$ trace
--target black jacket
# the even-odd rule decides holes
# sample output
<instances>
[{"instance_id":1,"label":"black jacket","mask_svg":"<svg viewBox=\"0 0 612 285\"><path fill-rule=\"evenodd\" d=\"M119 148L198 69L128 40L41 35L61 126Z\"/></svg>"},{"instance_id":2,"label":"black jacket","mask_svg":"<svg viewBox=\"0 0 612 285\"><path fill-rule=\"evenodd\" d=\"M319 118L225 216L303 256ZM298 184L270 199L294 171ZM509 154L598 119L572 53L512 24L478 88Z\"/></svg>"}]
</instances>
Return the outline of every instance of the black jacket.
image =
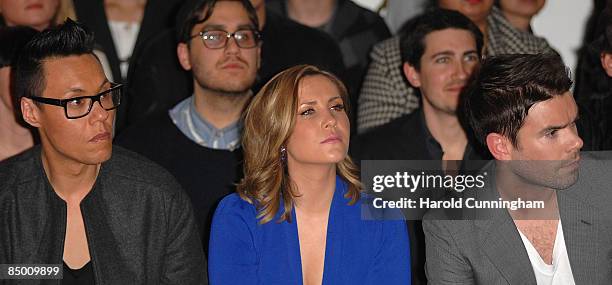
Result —
<instances>
[{"instance_id":1,"label":"black jacket","mask_svg":"<svg viewBox=\"0 0 612 285\"><path fill-rule=\"evenodd\" d=\"M115 146L110 160L103 163L94 186L81 203L81 207L96 284L206 284L206 265L189 200L172 176L158 166L136 154ZM53 190L42 167L40 146L33 149L0 164L0 264L62 264L67 214L66 204ZM40 284L60 284L61 280L38 280Z\"/></svg>"}]
</instances>

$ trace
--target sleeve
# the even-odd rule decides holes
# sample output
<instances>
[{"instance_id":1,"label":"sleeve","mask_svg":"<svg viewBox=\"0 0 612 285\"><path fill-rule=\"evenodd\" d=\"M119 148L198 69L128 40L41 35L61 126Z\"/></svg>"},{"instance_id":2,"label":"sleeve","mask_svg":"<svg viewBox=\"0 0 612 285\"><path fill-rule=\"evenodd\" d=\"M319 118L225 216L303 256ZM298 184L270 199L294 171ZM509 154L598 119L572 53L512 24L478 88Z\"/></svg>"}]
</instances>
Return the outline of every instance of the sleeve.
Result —
<instances>
[{"instance_id":1,"label":"sleeve","mask_svg":"<svg viewBox=\"0 0 612 285\"><path fill-rule=\"evenodd\" d=\"M169 205L167 225L168 229L167 234L167 242L161 284L207 284L206 271L206 262L194 217L191 203L178 184L174 183L180 191L173 196Z\"/></svg>"},{"instance_id":2,"label":"sleeve","mask_svg":"<svg viewBox=\"0 0 612 285\"><path fill-rule=\"evenodd\" d=\"M404 220L387 220L383 221L383 235L380 250L376 256L371 273L368 276L368 280L364 284L378 285L381 284L403 284L401 285L411 284L411 280L410 243L406 225Z\"/></svg>"},{"instance_id":3,"label":"sleeve","mask_svg":"<svg viewBox=\"0 0 612 285\"><path fill-rule=\"evenodd\" d=\"M450 232L444 227L444 223L449 222L459 222L457 221L423 220L423 229L425 234L426 254L426 263L425 267L428 283L432 285L443 284L475 284L471 267L460 255L460 251Z\"/></svg>"},{"instance_id":4,"label":"sleeve","mask_svg":"<svg viewBox=\"0 0 612 285\"><path fill-rule=\"evenodd\" d=\"M247 222L238 209L233 208L222 201L218 207L213 218L209 246L209 275L211 284L238 284L245 285L258 283L257 274L257 258L253 236L253 232L250 229Z\"/></svg>"},{"instance_id":5,"label":"sleeve","mask_svg":"<svg viewBox=\"0 0 612 285\"><path fill-rule=\"evenodd\" d=\"M394 119L411 112L419 106L419 100L414 91L405 81L401 72L401 57L399 47L399 37L393 37L374 46L370 55L371 59L363 84L359 98L357 117L357 128L358 134L363 134L368 130L386 123Z\"/></svg>"}]
</instances>

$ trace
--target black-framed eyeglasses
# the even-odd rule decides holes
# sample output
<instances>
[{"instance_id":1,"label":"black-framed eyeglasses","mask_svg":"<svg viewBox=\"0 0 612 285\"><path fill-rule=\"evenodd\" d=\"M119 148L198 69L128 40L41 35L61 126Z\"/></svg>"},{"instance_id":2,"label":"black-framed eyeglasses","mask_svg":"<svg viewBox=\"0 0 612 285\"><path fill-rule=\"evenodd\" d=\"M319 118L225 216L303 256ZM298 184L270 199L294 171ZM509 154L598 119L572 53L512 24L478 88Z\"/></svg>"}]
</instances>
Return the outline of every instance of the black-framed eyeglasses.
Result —
<instances>
[{"instance_id":1,"label":"black-framed eyeglasses","mask_svg":"<svg viewBox=\"0 0 612 285\"><path fill-rule=\"evenodd\" d=\"M112 83L111 88L93 96L83 96L66 99L59 99L40 97L32 96L28 96L31 100L46 104L64 107L65 115L68 119L77 119L85 116L89 114L93 106L94 102L98 102L102 108L108 111L115 109L120 105L122 94L122 84L116 84Z\"/></svg>"},{"instance_id":2,"label":"black-framed eyeglasses","mask_svg":"<svg viewBox=\"0 0 612 285\"><path fill-rule=\"evenodd\" d=\"M190 38L200 37L207 48L214 49L218 49L225 48L229 39L233 37L238 47L243 48L253 48L257 46L259 42L262 38L261 34L255 29L241 29L231 33L221 30L211 30L203 31L196 35L194 35Z\"/></svg>"}]
</instances>

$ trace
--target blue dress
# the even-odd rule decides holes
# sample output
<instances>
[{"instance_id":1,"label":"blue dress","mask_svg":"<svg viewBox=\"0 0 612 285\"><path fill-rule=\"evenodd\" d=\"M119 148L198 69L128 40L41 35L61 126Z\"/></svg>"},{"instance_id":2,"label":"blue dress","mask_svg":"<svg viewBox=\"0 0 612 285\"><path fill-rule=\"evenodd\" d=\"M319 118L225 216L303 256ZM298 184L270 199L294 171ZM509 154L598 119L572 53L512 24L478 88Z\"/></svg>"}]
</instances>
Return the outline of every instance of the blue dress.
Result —
<instances>
[{"instance_id":1,"label":"blue dress","mask_svg":"<svg viewBox=\"0 0 612 285\"><path fill-rule=\"evenodd\" d=\"M236 194L231 194L221 201L214 215L209 246L209 276L211 284L302 284L301 259L295 211L292 211L292 223L285 221L278 223L279 212L275 219L263 225L258 224L256 207L243 200ZM363 199L351 206L348 199L344 198L347 188L347 184L337 177L335 191L332 201L328 223L323 276L323 284L411 284L409 241L405 221L367 221L361 219L361 204Z\"/></svg>"}]
</instances>

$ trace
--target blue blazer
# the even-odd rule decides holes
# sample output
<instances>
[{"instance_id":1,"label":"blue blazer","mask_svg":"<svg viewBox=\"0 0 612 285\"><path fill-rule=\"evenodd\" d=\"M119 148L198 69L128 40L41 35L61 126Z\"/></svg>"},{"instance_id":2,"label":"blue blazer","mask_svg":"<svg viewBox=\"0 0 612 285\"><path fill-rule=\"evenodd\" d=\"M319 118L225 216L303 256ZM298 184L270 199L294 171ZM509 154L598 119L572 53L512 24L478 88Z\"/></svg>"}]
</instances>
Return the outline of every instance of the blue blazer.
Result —
<instances>
[{"instance_id":1,"label":"blue blazer","mask_svg":"<svg viewBox=\"0 0 612 285\"><path fill-rule=\"evenodd\" d=\"M301 259L295 211L292 211L292 222L285 221L278 223L279 212L274 220L263 225L258 224L257 213L255 206L243 200L236 194L231 194L223 199L216 210L213 220L209 248L209 276L211 284L302 284L302 276ZM337 177L336 187L331 206L328 224L323 277L323 284L411 284L409 241L405 221L362 220L361 211L363 199L351 206L344 196L347 190L347 184Z\"/></svg>"}]
</instances>

